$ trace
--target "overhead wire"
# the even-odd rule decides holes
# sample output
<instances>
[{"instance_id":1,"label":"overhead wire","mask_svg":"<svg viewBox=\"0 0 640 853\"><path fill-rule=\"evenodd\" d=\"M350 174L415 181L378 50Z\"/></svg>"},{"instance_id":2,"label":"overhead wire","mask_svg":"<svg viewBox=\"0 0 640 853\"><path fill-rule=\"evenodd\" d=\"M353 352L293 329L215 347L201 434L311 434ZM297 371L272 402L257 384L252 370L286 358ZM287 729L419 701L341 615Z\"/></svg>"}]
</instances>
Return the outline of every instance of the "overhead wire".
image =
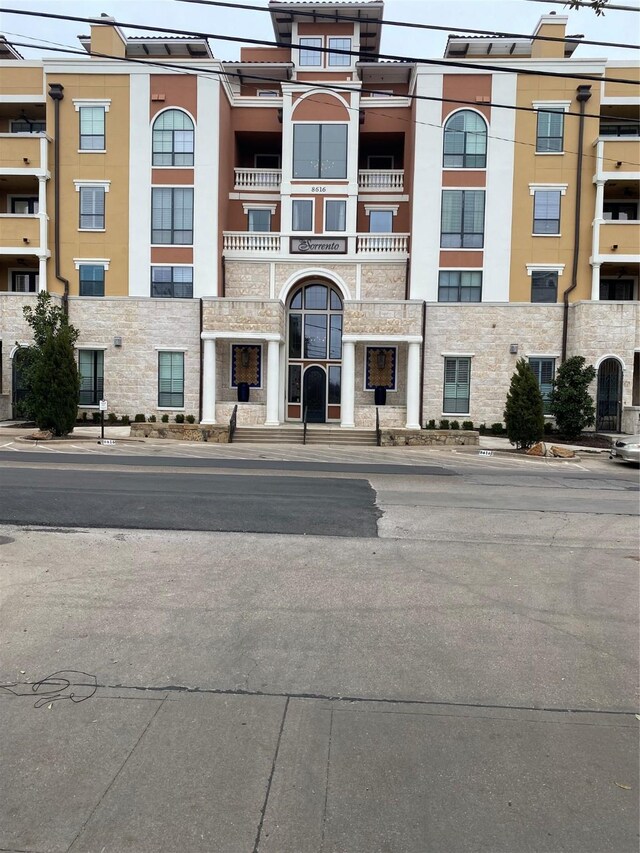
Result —
<instances>
[{"instance_id":1,"label":"overhead wire","mask_svg":"<svg viewBox=\"0 0 640 853\"><path fill-rule=\"evenodd\" d=\"M186 67L182 64L166 62L162 60L155 61L150 59L124 57L92 51L91 56L104 59L174 70L178 73L199 76L230 77L245 80L249 79L273 83L279 81L272 77L256 74L239 73L225 70ZM44 44L36 45L20 42L11 42L17 46L28 47L37 47L54 52L71 53L86 56L86 51L56 42L47 41L48 45L57 44L59 47L48 47ZM391 97L467 105L477 107L477 102L432 96L412 95L391 95ZM377 108L378 115L403 123L431 127L442 130L444 125L412 118L407 118L382 112ZM363 90L358 87L343 86L335 83L327 84L313 82L310 87L314 89L321 89L329 93L344 91L362 94ZM512 105L486 103L482 105L488 107L538 113L539 109ZM486 138L529 147L535 147L535 143L503 137L488 133ZM584 113L587 118L621 121L622 117L609 116ZM370 94L389 95L383 90L365 90ZM359 112L359 108L344 105L349 112ZM597 154L582 154L586 157L596 160ZM580 114L567 111L563 115L579 116ZM605 158L611 162L617 162L619 158ZM578 154L565 149L564 154ZM640 167L640 163L628 163Z\"/></svg>"},{"instance_id":2,"label":"overhead wire","mask_svg":"<svg viewBox=\"0 0 640 853\"><path fill-rule=\"evenodd\" d=\"M502 73L516 73L525 76L533 76L550 77L558 79L572 79L583 81L612 83L638 86L640 82L624 78L548 71L523 67L513 67L463 61L457 61L446 59L430 59L392 54L376 53L367 55L372 58L394 61L400 63L450 67ZM287 42L224 35L195 30L138 24L108 19L111 25L129 29L150 31L216 40L271 47L279 47L292 48L291 44ZM81 16L74 16L0 7L0 13L72 21L91 24L100 23L100 19ZM305 45L305 50L321 53L330 53L361 58L361 51L356 51Z\"/></svg>"}]
</instances>

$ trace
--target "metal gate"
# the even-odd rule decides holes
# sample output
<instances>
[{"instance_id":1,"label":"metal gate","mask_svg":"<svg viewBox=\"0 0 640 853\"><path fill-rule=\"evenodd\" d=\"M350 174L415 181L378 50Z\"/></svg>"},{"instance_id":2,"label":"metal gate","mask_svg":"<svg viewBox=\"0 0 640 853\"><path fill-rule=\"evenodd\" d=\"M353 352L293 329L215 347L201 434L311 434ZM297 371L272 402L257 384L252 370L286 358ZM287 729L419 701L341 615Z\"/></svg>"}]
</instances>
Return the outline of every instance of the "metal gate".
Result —
<instances>
[{"instance_id":1,"label":"metal gate","mask_svg":"<svg viewBox=\"0 0 640 853\"><path fill-rule=\"evenodd\" d=\"M607 358L600 365L598 371L597 394L597 406L596 427L597 431L606 431L619 432L621 425L622 401L622 372L620 362L615 358Z\"/></svg>"},{"instance_id":2,"label":"metal gate","mask_svg":"<svg viewBox=\"0 0 640 853\"><path fill-rule=\"evenodd\" d=\"M12 371L12 418L16 420L23 420L28 418L29 414L26 405L26 399L28 390L25 379L25 373L26 361L29 356L27 348L20 348L15 351L13 358Z\"/></svg>"}]
</instances>

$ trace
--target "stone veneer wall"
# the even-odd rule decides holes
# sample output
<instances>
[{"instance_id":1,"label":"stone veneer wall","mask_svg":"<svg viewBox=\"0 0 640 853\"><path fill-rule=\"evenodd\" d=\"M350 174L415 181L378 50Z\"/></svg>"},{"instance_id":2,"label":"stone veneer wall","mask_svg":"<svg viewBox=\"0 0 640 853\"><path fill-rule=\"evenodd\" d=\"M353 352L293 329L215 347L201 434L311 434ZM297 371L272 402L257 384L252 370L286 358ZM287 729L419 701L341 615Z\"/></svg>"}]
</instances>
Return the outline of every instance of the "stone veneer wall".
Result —
<instances>
[{"instance_id":1,"label":"stone veneer wall","mask_svg":"<svg viewBox=\"0 0 640 853\"><path fill-rule=\"evenodd\" d=\"M203 330L213 332L228 332L237 333L240 341L243 333L257 331L265 333L273 333L282 335L284 331L284 307L279 300L263 300L248 298L240 298L236 299L226 298L215 299L209 298L203 300Z\"/></svg>"},{"instance_id":2,"label":"stone veneer wall","mask_svg":"<svg viewBox=\"0 0 640 853\"><path fill-rule=\"evenodd\" d=\"M70 321L81 331L77 346L104 346L104 395L109 405L109 411L133 417L136 413L155 414L158 419L166 410L173 420L173 410L158 409L158 349L184 350L185 376L184 408L176 410L199 417L200 358L199 303L195 300L143 298L101 298L71 297L69 301ZM113 341L116 336L122 337L122 347L115 347Z\"/></svg>"},{"instance_id":3,"label":"stone veneer wall","mask_svg":"<svg viewBox=\"0 0 640 853\"><path fill-rule=\"evenodd\" d=\"M225 261L225 297L230 298L248 297L266 299L270 299L270 264L266 262L229 261Z\"/></svg>"},{"instance_id":4,"label":"stone veneer wall","mask_svg":"<svg viewBox=\"0 0 640 853\"><path fill-rule=\"evenodd\" d=\"M468 305L437 303L428 303L426 311L426 332L423 411L423 423L434 417L437 423L442 417L460 420L472 420L474 424L502 422L507 392L518 358L534 355L561 357L563 305L481 303ZM471 355L470 413L453 414L443 412L444 354L449 355ZM510 344L518 344L518 354L510 354Z\"/></svg>"},{"instance_id":5,"label":"stone veneer wall","mask_svg":"<svg viewBox=\"0 0 640 853\"><path fill-rule=\"evenodd\" d=\"M374 300L381 299L404 300L406 292L406 284L407 268L405 263L363 263L361 274L361 298Z\"/></svg>"}]
</instances>

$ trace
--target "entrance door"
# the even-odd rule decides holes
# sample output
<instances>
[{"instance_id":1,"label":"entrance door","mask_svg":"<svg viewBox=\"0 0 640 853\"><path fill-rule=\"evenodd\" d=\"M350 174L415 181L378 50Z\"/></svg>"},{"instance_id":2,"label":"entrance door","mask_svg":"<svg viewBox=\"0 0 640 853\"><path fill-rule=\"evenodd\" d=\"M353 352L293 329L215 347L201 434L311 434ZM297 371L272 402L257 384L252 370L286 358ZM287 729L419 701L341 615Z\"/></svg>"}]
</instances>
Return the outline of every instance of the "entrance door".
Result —
<instances>
[{"instance_id":1,"label":"entrance door","mask_svg":"<svg viewBox=\"0 0 640 853\"><path fill-rule=\"evenodd\" d=\"M26 406L27 386L25 380L25 372L26 360L28 357L28 351L24 348L16 351L13 358L12 373L12 417L15 419L27 419L29 416Z\"/></svg>"},{"instance_id":2,"label":"entrance door","mask_svg":"<svg viewBox=\"0 0 640 853\"><path fill-rule=\"evenodd\" d=\"M620 362L614 358L608 358L601 363L598 370L597 399L597 407L596 430L619 432L621 423L622 383L622 374Z\"/></svg>"},{"instance_id":3,"label":"entrance door","mask_svg":"<svg viewBox=\"0 0 640 853\"><path fill-rule=\"evenodd\" d=\"M306 369L304 374L303 385L303 413L306 408L307 422L312 423L326 423L326 375L324 369L318 366L313 366Z\"/></svg>"}]
</instances>

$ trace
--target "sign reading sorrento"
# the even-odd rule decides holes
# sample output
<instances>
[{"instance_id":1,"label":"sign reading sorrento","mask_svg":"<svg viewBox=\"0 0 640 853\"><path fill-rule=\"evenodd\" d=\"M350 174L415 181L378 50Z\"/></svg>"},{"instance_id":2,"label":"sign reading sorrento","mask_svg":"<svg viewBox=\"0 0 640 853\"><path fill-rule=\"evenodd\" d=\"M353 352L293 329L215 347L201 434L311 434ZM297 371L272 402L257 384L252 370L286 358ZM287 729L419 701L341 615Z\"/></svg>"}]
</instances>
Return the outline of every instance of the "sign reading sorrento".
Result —
<instances>
[{"instance_id":1,"label":"sign reading sorrento","mask_svg":"<svg viewBox=\"0 0 640 853\"><path fill-rule=\"evenodd\" d=\"M347 242L346 238L323 237L308 237L302 238L292 237L290 240L290 254L322 254L347 253Z\"/></svg>"}]
</instances>

